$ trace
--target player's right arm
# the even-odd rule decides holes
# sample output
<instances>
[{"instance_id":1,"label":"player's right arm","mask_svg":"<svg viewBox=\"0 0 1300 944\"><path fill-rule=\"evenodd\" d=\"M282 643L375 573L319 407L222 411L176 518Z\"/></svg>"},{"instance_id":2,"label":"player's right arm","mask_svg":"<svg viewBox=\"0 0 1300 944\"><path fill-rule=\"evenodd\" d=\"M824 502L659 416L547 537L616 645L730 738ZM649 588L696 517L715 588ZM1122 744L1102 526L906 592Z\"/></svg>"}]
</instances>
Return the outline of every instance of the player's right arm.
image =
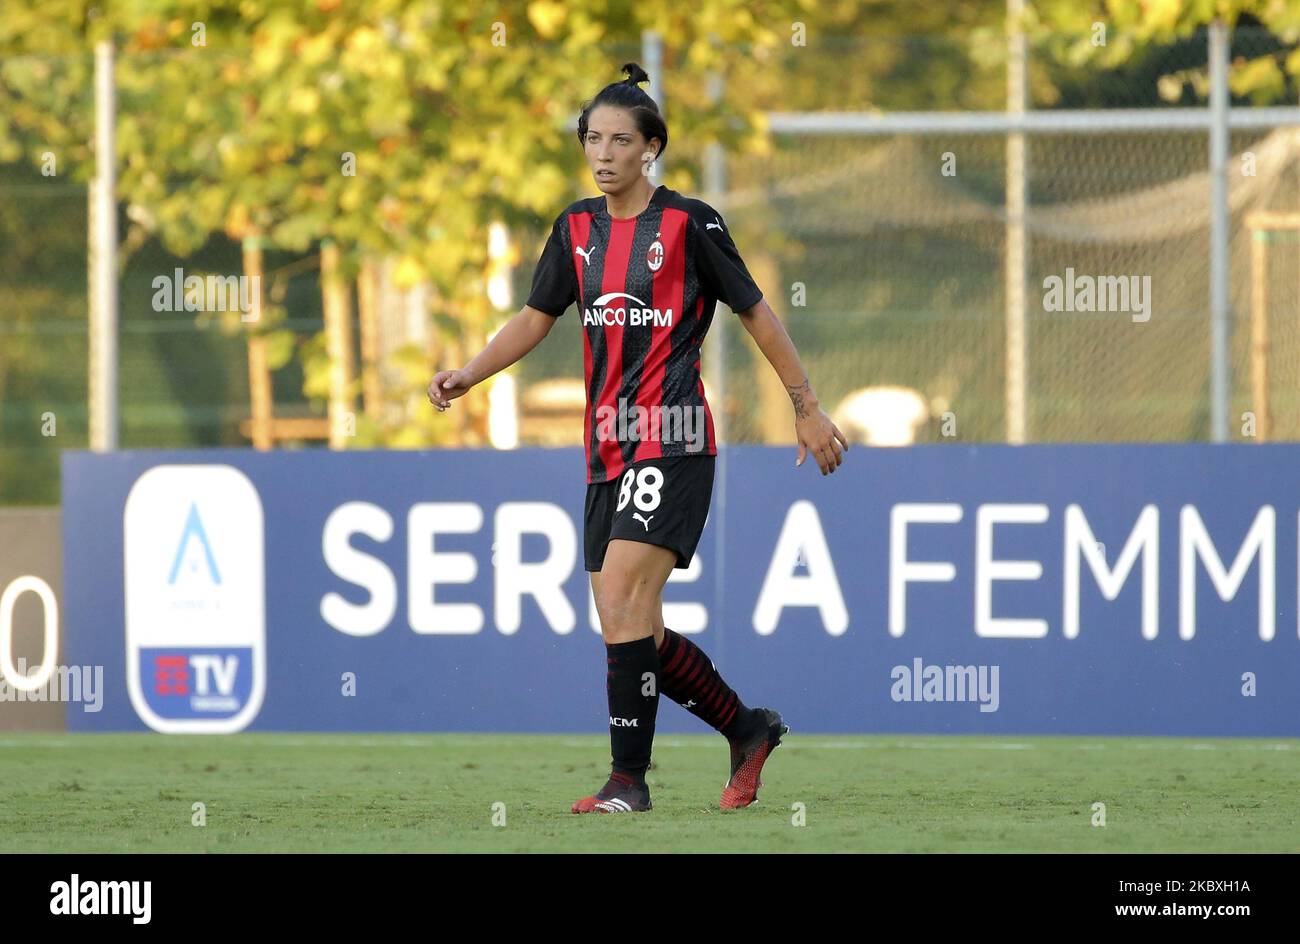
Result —
<instances>
[{"instance_id":1,"label":"player's right arm","mask_svg":"<svg viewBox=\"0 0 1300 944\"><path fill-rule=\"evenodd\" d=\"M474 386L513 364L531 351L549 333L557 318L527 305L498 331L484 349L462 368L439 371L431 380L427 391L430 402L441 412L449 408L451 400L464 395Z\"/></svg>"},{"instance_id":2,"label":"player's right arm","mask_svg":"<svg viewBox=\"0 0 1300 944\"><path fill-rule=\"evenodd\" d=\"M428 395L431 403L441 411L446 411L451 400L468 392L472 387L519 360L534 348L549 333L556 320L578 299L572 249L568 240L567 210L556 218L536 268L527 304L493 338L483 350L463 368L438 372L429 384Z\"/></svg>"}]
</instances>

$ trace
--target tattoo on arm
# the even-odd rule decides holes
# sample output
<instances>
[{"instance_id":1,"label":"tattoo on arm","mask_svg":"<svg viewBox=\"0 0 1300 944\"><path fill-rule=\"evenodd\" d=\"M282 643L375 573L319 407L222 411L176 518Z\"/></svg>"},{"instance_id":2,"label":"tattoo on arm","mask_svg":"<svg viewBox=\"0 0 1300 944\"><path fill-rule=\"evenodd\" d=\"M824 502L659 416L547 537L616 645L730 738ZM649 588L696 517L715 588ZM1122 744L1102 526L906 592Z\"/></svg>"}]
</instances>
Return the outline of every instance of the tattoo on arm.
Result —
<instances>
[{"instance_id":1,"label":"tattoo on arm","mask_svg":"<svg viewBox=\"0 0 1300 944\"><path fill-rule=\"evenodd\" d=\"M800 385L784 385L791 399L798 419L802 419L808 416L807 408L805 404L805 397L811 393L810 385L806 376Z\"/></svg>"}]
</instances>

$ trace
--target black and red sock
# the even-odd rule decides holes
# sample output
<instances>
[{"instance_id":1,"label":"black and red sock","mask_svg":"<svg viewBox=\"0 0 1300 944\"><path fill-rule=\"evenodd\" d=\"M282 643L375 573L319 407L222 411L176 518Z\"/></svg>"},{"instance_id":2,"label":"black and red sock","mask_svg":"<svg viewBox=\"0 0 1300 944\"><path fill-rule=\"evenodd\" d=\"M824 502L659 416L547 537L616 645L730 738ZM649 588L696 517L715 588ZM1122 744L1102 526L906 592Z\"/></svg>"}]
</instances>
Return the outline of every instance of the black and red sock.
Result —
<instances>
[{"instance_id":1,"label":"black and red sock","mask_svg":"<svg viewBox=\"0 0 1300 944\"><path fill-rule=\"evenodd\" d=\"M734 691L725 682L708 656L690 640L666 627L663 643L659 648L661 692L730 739L748 730L753 724L753 711L745 706Z\"/></svg>"},{"instance_id":2,"label":"black and red sock","mask_svg":"<svg viewBox=\"0 0 1300 944\"><path fill-rule=\"evenodd\" d=\"M660 661L653 635L632 642L606 644L608 666L607 683L613 773L626 775L638 782L642 781L650 763L660 688Z\"/></svg>"}]
</instances>

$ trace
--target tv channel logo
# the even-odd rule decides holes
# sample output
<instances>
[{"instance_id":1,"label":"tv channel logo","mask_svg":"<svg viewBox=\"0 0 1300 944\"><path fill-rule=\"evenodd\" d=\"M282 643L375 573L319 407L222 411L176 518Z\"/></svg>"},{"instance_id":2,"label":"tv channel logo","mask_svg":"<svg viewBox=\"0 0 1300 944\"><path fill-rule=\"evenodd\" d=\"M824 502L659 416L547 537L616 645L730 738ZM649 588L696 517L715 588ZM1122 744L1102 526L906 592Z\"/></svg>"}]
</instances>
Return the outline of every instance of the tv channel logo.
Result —
<instances>
[{"instance_id":1,"label":"tv channel logo","mask_svg":"<svg viewBox=\"0 0 1300 944\"><path fill-rule=\"evenodd\" d=\"M229 733L244 729L261 709L266 683L264 520L260 496L244 472L226 465L159 465L148 470L137 479L125 501L124 522L125 623L128 688L134 710L151 729L169 733Z\"/></svg>"}]
</instances>

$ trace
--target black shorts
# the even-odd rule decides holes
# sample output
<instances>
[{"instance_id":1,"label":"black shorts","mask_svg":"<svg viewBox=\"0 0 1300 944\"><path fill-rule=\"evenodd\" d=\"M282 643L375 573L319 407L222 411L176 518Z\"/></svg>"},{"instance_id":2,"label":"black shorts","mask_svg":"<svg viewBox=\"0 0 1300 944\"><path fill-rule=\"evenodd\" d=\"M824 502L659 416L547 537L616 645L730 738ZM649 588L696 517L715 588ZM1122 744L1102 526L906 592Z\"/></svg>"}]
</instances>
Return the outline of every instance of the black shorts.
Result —
<instances>
[{"instance_id":1,"label":"black shorts","mask_svg":"<svg viewBox=\"0 0 1300 944\"><path fill-rule=\"evenodd\" d=\"M711 455L691 455L641 460L629 466L613 481L589 484L586 491L584 536L586 571L601 571L610 539L625 539L666 547L678 555L674 569L683 569L689 566L707 519L713 484L715 457Z\"/></svg>"}]
</instances>

